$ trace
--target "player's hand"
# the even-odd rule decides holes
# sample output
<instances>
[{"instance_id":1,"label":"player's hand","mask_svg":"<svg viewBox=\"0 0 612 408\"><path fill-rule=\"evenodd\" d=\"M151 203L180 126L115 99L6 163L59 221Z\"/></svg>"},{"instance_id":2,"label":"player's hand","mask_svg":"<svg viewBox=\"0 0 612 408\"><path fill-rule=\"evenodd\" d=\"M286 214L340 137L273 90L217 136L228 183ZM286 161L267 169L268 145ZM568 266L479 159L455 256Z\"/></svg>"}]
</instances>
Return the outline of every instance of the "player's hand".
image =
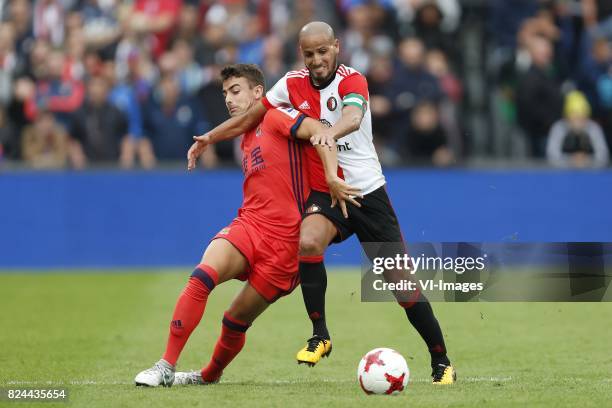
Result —
<instances>
[{"instance_id":1,"label":"player's hand","mask_svg":"<svg viewBox=\"0 0 612 408\"><path fill-rule=\"evenodd\" d=\"M310 141L313 146L321 145L325 145L329 147L329 149L335 148L336 144L335 138L333 132L329 128L316 133L312 137L311 135Z\"/></svg>"},{"instance_id":2,"label":"player's hand","mask_svg":"<svg viewBox=\"0 0 612 408\"><path fill-rule=\"evenodd\" d=\"M197 160L207 148L210 143L210 136L205 134L200 136L193 136L194 142L188 151L187 156L188 163L188 167L187 167L189 171L193 170L196 166Z\"/></svg>"},{"instance_id":3,"label":"player's hand","mask_svg":"<svg viewBox=\"0 0 612 408\"><path fill-rule=\"evenodd\" d=\"M361 207L360 203L356 201L356 198L362 198L360 190L358 188L351 186L339 177L336 176L327 180L328 185L330 190L330 194L332 201L331 207L339 206L345 218L348 218L348 213L346 203L347 201L356 206Z\"/></svg>"}]
</instances>

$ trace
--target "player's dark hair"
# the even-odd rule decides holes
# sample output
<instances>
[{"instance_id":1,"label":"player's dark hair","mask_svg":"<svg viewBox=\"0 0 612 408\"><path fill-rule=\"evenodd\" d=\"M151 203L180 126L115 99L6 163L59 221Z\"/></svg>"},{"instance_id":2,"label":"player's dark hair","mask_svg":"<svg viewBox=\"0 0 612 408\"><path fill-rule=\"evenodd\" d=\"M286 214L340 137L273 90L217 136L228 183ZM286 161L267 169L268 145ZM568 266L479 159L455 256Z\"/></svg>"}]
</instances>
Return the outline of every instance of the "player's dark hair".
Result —
<instances>
[{"instance_id":1,"label":"player's dark hair","mask_svg":"<svg viewBox=\"0 0 612 408\"><path fill-rule=\"evenodd\" d=\"M239 78L246 78L251 88L260 85L265 88L265 83L264 74L258 66L254 64L234 64L226 66L222 69L221 74L222 80L225 81L230 78L234 77Z\"/></svg>"}]
</instances>

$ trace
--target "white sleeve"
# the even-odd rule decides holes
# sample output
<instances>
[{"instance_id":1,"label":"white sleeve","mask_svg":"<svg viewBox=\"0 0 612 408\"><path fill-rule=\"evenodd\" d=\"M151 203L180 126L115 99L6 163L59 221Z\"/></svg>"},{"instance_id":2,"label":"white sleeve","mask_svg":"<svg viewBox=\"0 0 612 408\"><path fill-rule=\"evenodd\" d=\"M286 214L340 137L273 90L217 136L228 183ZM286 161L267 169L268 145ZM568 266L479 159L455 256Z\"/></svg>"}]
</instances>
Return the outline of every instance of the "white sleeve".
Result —
<instances>
[{"instance_id":1,"label":"white sleeve","mask_svg":"<svg viewBox=\"0 0 612 408\"><path fill-rule=\"evenodd\" d=\"M276 84L266 93L266 98L269 103L274 107L287 106L291 106L291 102L290 102L287 84L287 79L286 75L278 80Z\"/></svg>"}]
</instances>

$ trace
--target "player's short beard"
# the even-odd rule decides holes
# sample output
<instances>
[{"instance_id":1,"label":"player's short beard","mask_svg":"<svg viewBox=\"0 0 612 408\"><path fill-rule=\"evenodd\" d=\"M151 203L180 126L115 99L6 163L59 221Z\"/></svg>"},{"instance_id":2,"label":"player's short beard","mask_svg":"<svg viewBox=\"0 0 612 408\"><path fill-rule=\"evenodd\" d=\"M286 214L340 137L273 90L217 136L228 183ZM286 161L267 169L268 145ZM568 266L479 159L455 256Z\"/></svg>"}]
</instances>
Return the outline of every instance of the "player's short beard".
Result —
<instances>
[{"instance_id":1,"label":"player's short beard","mask_svg":"<svg viewBox=\"0 0 612 408\"><path fill-rule=\"evenodd\" d=\"M323 78L314 78L314 76L312 76L312 72L311 71L311 76L313 80L313 81L317 86L322 84L326 82L333 76L336 71L338 67L338 60L337 55L336 55L331 65L332 68L330 70L328 74L328 75Z\"/></svg>"}]
</instances>

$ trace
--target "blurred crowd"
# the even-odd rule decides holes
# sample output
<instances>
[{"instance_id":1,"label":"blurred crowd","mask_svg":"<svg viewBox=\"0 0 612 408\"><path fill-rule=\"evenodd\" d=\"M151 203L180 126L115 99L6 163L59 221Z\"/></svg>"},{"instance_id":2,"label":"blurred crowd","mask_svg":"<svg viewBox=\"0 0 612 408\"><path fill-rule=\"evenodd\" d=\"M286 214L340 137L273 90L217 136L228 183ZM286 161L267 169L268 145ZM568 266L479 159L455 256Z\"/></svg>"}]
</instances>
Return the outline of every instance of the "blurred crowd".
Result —
<instances>
[{"instance_id":1,"label":"blurred crowd","mask_svg":"<svg viewBox=\"0 0 612 408\"><path fill-rule=\"evenodd\" d=\"M303 67L297 45L297 32L307 21L322 20L332 24L340 41L341 61L368 76L375 144L384 165L456 166L478 156L498 160L546 160L552 165L562 167L607 167L612 137L612 0L327 0L297 1L285 0L0 0L0 160L38 168L83 168L102 165L150 169L168 162L182 162L193 137L228 119L218 75L224 65L237 62L258 63L270 87L289 70ZM226 141L206 151L201 163L206 167L236 165L239 152L234 141Z\"/></svg>"}]
</instances>

